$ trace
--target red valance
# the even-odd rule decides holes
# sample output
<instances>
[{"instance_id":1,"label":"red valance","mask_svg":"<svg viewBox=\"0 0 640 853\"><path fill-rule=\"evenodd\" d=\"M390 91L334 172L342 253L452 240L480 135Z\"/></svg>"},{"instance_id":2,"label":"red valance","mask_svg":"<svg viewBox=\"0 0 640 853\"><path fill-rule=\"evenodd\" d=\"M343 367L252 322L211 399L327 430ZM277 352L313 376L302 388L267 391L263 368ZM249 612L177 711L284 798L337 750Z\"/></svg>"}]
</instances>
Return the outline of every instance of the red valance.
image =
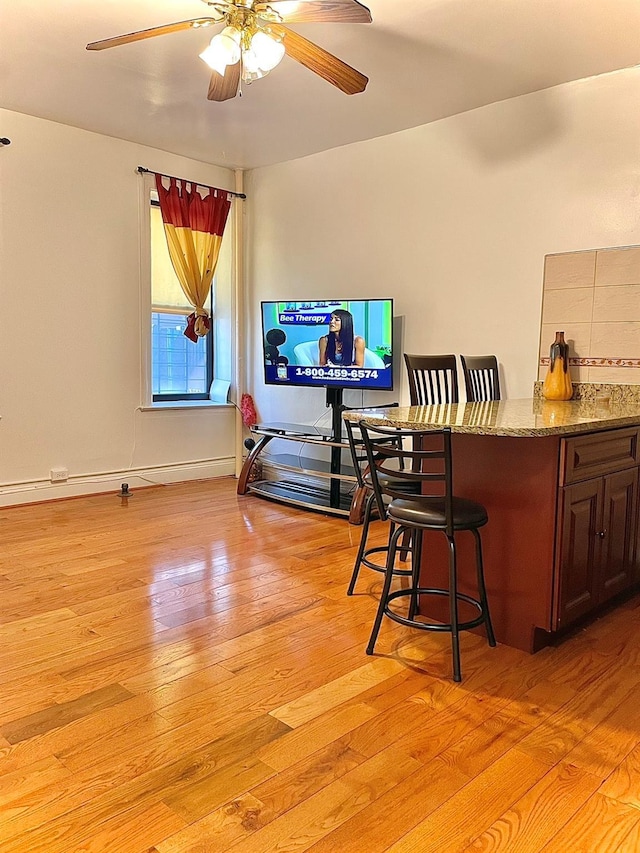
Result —
<instances>
[{"instance_id":1,"label":"red valance","mask_svg":"<svg viewBox=\"0 0 640 853\"><path fill-rule=\"evenodd\" d=\"M164 187L161 175L156 173L155 177L160 206L164 223L180 228L187 228L196 231L222 236L230 209L231 203L228 193L224 190L208 187L200 187L208 193L203 196L198 190L199 185L189 181L173 178L169 179L170 184L168 190Z\"/></svg>"}]
</instances>

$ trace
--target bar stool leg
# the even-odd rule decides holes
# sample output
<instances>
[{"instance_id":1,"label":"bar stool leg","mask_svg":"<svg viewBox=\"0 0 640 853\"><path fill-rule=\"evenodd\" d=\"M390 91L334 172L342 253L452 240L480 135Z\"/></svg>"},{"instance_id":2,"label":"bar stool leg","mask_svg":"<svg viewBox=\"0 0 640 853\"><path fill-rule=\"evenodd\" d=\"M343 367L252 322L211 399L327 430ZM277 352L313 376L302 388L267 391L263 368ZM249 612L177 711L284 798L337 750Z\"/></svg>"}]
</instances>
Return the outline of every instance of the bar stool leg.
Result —
<instances>
[{"instance_id":1,"label":"bar stool leg","mask_svg":"<svg viewBox=\"0 0 640 853\"><path fill-rule=\"evenodd\" d=\"M412 621L418 612L418 597L417 590L420 585L421 557L422 557L422 530L418 528L413 531L413 542L411 550L412 568L411 582L412 586L412 593L410 599L408 618Z\"/></svg>"},{"instance_id":2,"label":"bar stool leg","mask_svg":"<svg viewBox=\"0 0 640 853\"><path fill-rule=\"evenodd\" d=\"M368 537L370 523L373 506L375 500L375 496L372 492L367 498L365 504L362 533L358 550L351 578L347 592L349 596L353 595L354 590L358 577L363 558Z\"/></svg>"},{"instance_id":3,"label":"bar stool leg","mask_svg":"<svg viewBox=\"0 0 640 853\"><path fill-rule=\"evenodd\" d=\"M489 646L496 647L496 641L492 625L489 608L484 577L483 562L482 546L480 534L477 529L472 529L476 542L476 557L477 579L480 600L484 617L485 627Z\"/></svg>"},{"instance_id":4,"label":"bar stool leg","mask_svg":"<svg viewBox=\"0 0 640 853\"><path fill-rule=\"evenodd\" d=\"M412 533L410 528L406 528L399 548L400 552L400 562L406 562L407 558L407 554L411 552L411 537Z\"/></svg>"},{"instance_id":5,"label":"bar stool leg","mask_svg":"<svg viewBox=\"0 0 640 853\"><path fill-rule=\"evenodd\" d=\"M453 665L453 678L454 682L459 682L462 680L461 675L458 618L457 579L457 565L455 540L453 536L447 535L449 546L449 596L450 614L451 634Z\"/></svg>"},{"instance_id":6,"label":"bar stool leg","mask_svg":"<svg viewBox=\"0 0 640 853\"><path fill-rule=\"evenodd\" d=\"M390 533L388 548L386 569L383 588L380 598L377 612L369 642L366 649L366 655L373 655L374 649L383 616L387 605L387 601L394 573L393 571L396 553L397 541L403 530L401 527L398 527Z\"/></svg>"}]
</instances>

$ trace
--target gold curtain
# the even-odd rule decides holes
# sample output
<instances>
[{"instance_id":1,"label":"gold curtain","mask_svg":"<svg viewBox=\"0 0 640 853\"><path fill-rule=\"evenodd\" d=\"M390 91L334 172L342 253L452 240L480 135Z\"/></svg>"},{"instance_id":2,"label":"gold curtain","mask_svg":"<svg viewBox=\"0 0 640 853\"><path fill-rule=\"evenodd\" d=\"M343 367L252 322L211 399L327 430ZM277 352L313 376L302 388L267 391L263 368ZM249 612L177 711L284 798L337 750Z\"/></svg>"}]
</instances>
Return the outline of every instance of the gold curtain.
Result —
<instances>
[{"instance_id":1,"label":"gold curtain","mask_svg":"<svg viewBox=\"0 0 640 853\"><path fill-rule=\"evenodd\" d=\"M209 314L205 307L218 260L223 235L230 207L230 200L227 191L202 186L208 195L201 195L197 185L180 179L170 178L169 188L165 190L160 173L156 175L156 184L168 250L172 264L183 291L194 311L189 316L184 334L193 342L207 334L211 326Z\"/></svg>"}]
</instances>

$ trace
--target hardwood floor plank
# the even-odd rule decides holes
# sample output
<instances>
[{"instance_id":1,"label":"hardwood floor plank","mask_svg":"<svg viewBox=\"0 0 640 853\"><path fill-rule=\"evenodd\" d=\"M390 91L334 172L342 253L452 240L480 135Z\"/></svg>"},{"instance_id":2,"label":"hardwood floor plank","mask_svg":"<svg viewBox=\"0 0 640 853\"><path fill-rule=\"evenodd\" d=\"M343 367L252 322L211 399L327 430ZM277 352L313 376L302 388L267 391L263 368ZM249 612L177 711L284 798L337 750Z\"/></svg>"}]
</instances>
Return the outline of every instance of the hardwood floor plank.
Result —
<instances>
[{"instance_id":1,"label":"hardwood floor plank","mask_svg":"<svg viewBox=\"0 0 640 853\"><path fill-rule=\"evenodd\" d=\"M409 757L399 752L392 752L387 756L378 756L365 762L269 823L235 846L236 853L271 853L275 850L306 851L317 841L377 800L387 790L393 787L415 771L420 765Z\"/></svg>"},{"instance_id":2,"label":"hardwood floor plank","mask_svg":"<svg viewBox=\"0 0 640 853\"><path fill-rule=\"evenodd\" d=\"M100 832L92 832L90 838L81 841L83 853L124 853L148 853L150 843L169 834L174 834L185 826L184 822L170 809L159 802L139 813L132 815L130 819L122 823L118 822L114 827L111 821L105 823ZM60 846L60 852L64 851L66 847ZM54 853L53 848L49 853Z\"/></svg>"},{"instance_id":3,"label":"hardwood floor plank","mask_svg":"<svg viewBox=\"0 0 640 853\"><path fill-rule=\"evenodd\" d=\"M392 853L439 853L445 839L450 852L462 851L476 835L484 831L549 770L549 766L514 749L472 780L464 787L388 849ZM458 820L464 814L464 820Z\"/></svg>"},{"instance_id":4,"label":"hardwood floor plank","mask_svg":"<svg viewBox=\"0 0 640 853\"><path fill-rule=\"evenodd\" d=\"M348 745L347 738L338 738L302 759L298 762L274 775L266 781L251 789L250 793L267 809L273 818L298 805L366 760L364 756L358 754Z\"/></svg>"},{"instance_id":5,"label":"hardwood floor plank","mask_svg":"<svg viewBox=\"0 0 640 853\"><path fill-rule=\"evenodd\" d=\"M247 724L241 724L234 730L193 749L176 739L174 756L167 755L165 762L140 759L133 761L125 754L118 768L116 758L109 766L73 773L74 788L67 793L69 808L64 810L60 801L53 802L31 814L21 814L3 826L3 835L18 845L21 838L35 844L46 838L46 832L50 832L52 838L67 838L67 832L80 833L83 827L98 827L119 814L124 821L132 811L137 813L189 787L210 774L252 754L254 750L288 729L281 723L266 715L260 719Z\"/></svg>"},{"instance_id":6,"label":"hardwood floor plank","mask_svg":"<svg viewBox=\"0 0 640 853\"><path fill-rule=\"evenodd\" d=\"M275 771L253 756L248 756L204 777L185 788L163 797L163 801L186 822L190 823L203 817L229 801L238 797L260 783L275 776Z\"/></svg>"},{"instance_id":7,"label":"hardwood floor plank","mask_svg":"<svg viewBox=\"0 0 640 853\"><path fill-rule=\"evenodd\" d=\"M272 659L276 665L281 661L306 656L306 649L310 648L312 653L318 654L319 647L323 647L325 655L334 656L343 650L366 642L365 636L371 620L370 609L361 605L357 609L345 611L343 602L339 604L324 600L316 608L303 614L294 615L284 622L271 624L217 643L216 652L220 663L227 669L238 674L245 670L255 670L256 666L267 665ZM336 636L332 638L330 646L326 647L326 630L328 622L336 628Z\"/></svg>"},{"instance_id":8,"label":"hardwood floor plank","mask_svg":"<svg viewBox=\"0 0 640 853\"><path fill-rule=\"evenodd\" d=\"M609 776L613 771L640 742L640 705L636 691L632 691L617 707L567 754L566 761L572 763L593 774L602 778Z\"/></svg>"},{"instance_id":9,"label":"hardwood floor plank","mask_svg":"<svg viewBox=\"0 0 640 853\"><path fill-rule=\"evenodd\" d=\"M298 698L315 689L324 682L340 676L353 667L355 662L362 663L360 645L351 645L350 654L322 655L317 653L312 660L297 656L295 667L290 656L281 658L281 666L265 667L261 672L261 678L257 681L253 670L243 672L206 691L162 709L161 713L170 722L177 724L201 719L203 715L214 713L222 720L235 713L237 709L247 707L267 713L284 703Z\"/></svg>"},{"instance_id":10,"label":"hardwood floor plank","mask_svg":"<svg viewBox=\"0 0 640 853\"><path fill-rule=\"evenodd\" d=\"M402 667L397 661L380 659L366 664L305 694L297 699L272 710L270 714L293 728L316 718L326 711L358 696L372 686L385 681L391 676L402 671Z\"/></svg>"},{"instance_id":11,"label":"hardwood floor plank","mask_svg":"<svg viewBox=\"0 0 640 853\"><path fill-rule=\"evenodd\" d=\"M596 792L575 815L566 823L561 831L540 850L547 853L588 853L637 853L638 847L640 820L640 810L612 800Z\"/></svg>"},{"instance_id":12,"label":"hardwood floor plank","mask_svg":"<svg viewBox=\"0 0 640 853\"><path fill-rule=\"evenodd\" d=\"M601 780L573 765L562 762L554 767L465 849L465 853L530 853L539 850L554 837L598 788Z\"/></svg>"},{"instance_id":13,"label":"hardwood floor plank","mask_svg":"<svg viewBox=\"0 0 640 853\"><path fill-rule=\"evenodd\" d=\"M25 763L32 763L45 757L60 754L67 750L91 743L97 736L105 738L117 738L120 730L137 725L136 721L151 717L153 710L153 698L143 695L103 709L89 716L80 718L60 728L52 729L37 737L12 745L0 754L0 773L11 772ZM155 714L154 725L156 731L164 730L169 731L172 726L164 719Z\"/></svg>"},{"instance_id":14,"label":"hardwood floor plank","mask_svg":"<svg viewBox=\"0 0 640 853\"><path fill-rule=\"evenodd\" d=\"M470 730L456 742L440 753L440 759L457 767L471 778L477 775L512 748L519 744L524 738L574 695L573 690L558 688L550 692L550 682L536 685L536 686Z\"/></svg>"},{"instance_id":15,"label":"hardwood floor plank","mask_svg":"<svg viewBox=\"0 0 640 853\"><path fill-rule=\"evenodd\" d=\"M67 853L71 850L89 853L133 853L147 853L152 839L175 833L185 825L181 819L163 804L156 804L151 807L141 806L132 806L109 816L103 816L92 824L58 820L50 828L44 827L3 842L3 853L20 853L27 850L31 853Z\"/></svg>"},{"instance_id":16,"label":"hardwood floor plank","mask_svg":"<svg viewBox=\"0 0 640 853\"><path fill-rule=\"evenodd\" d=\"M276 770L280 771L288 768L312 754L317 750L356 728L367 720L375 716L376 712L365 704L361 703L333 709L320 717L289 732L281 737L278 741L259 750L257 754L261 760Z\"/></svg>"},{"instance_id":17,"label":"hardwood floor plank","mask_svg":"<svg viewBox=\"0 0 640 853\"><path fill-rule=\"evenodd\" d=\"M52 729L59 728L75 720L89 715L104 708L119 704L132 697L131 693L116 683L60 704L53 705L48 708L4 724L0 730L4 738L12 745L47 732Z\"/></svg>"},{"instance_id":18,"label":"hardwood floor plank","mask_svg":"<svg viewBox=\"0 0 640 853\"><path fill-rule=\"evenodd\" d=\"M70 777L70 773L59 761L52 757L48 757L29 765L23 766L18 770L0 775L0 820L4 819L9 811L21 808L21 801L28 799L33 793L50 786L54 786Z\"/></svg>"},{"instance_id":19,"label":"hardwood floor plank","mask_svg":"<svg viewBox=\"0 0 640 853\"><path fill-rule=\"evenodd\" d=\"M23 677L7 679L0 689L1 696L0 701L0 726L15 719L46 709L53 703L65 699L69 692L69 684L58 673L48 673L39 678L37 684L32 680Z\"/></svg>"},{"instance_id":20,"label":"hardwood floor plank","mask_svg":"<svg viewBox=\"0 0 640 853\"><path fill-rule=\"evenodd\" d=\"M97 780L102 776L118 771L121 782L174 763L190 753L201 749L203 755L214 756L216 765L244 757L254 750L259 754L260 747L280 738L290 731L289 727L266 714L256 717L251 711L238 716L233 724L225 728L212 723L208 725L200 721L173 729L162 727L154 733L155 715L151 721L151 731L132 731L132 727L126 727L117 734L121 752L114 754L112 747L112 738L97 738L91 742L65 751L58 755L61 762L87 783Z\"/></svg>"},{"instance_id":21,"label":"hardwood floor plank","mask_svg":"<svg viewBox=\"0 0 640 853\"><path fill-rule=\"evenodd\" d=\"M600 793L607 797L640 809L640 746L636 746L611 773L601 786Z\"/></svg>"},{"instance_id":22,"label":"hardwood floor plank","mask_svg":"<svg viewBox=\"0 0 640 853\"><path fill-rule=\"evenodd\" d=\"M212 812L202 819L191 824L173 835L158 843L151 853L213 853L231 848L238 841L248 837L271 821L273 817L259 800L249 794L244 794Z\"/></svg>"},{"instance_id":23,"label":"hardwood floor plank","mask_svg":"<svg viewBox=\"0 0 640 853\"><path fill-rule=\"evenodd\" d=\"M56 665L63 677L70 681L85 679L90 680L94 674L99 679L105 677L106 672L112 669L115 673L127 678L140 671L141 666L145 671L197 654L204 658L203 667L218 663L218 657L214 651L216 634L215 630L192 642L185 640L174 642L164 636L156 636L151 640L141 644L139 631L134 635L126 634L118 638L101 639L99 646L95 646L86 654L78 657L72 666L57 660Z\"/></svg>"},{"instance_id":24,"label":"hardwood floor plank","mask_svg":"<svg viewBox=\"0 0 640 853\"><path fill-rule=\"evenodd\" d=\"M364 809L310 847L310 853L337 853L385 853L396 842L423 820L425 815L430 814L464 787L469 781L468 777L436 759L427 766L423 766L380 797L372 807Z\"/></svg>"},{"instance_id":25,"label":"hardwood floor plank","mask_svg":"<svg viewBox=\"0 0 640 853\"><path fill-rule=\"evenodd\" d=\"M622 670L613 664L609 671L602 672L599 668L590 689L579 689L575 696L521 742L518 748L530 755L550 763L555 763L565 758L567 754L591 732L622 702L632 693L640 680L640 672L627 672L622 677Z\"/></svg>"}]
</instances>

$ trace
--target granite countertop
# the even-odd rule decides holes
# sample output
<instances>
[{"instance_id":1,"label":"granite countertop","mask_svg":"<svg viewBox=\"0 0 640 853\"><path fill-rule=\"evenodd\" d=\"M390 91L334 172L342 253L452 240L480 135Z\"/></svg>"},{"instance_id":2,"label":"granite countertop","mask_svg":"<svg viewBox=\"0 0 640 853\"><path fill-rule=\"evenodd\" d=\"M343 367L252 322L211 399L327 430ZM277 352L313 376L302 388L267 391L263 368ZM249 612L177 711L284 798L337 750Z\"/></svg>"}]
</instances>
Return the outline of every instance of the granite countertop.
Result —
<instances>
[{"instance_id":1,"label":"granite countertop","mask_svg":"<svg viewBox=\"0 0 640 853\"><path fill-rule=\"evenodd\" d=\"M345 419L402 428L417 429L450 427L453 433L505 436L533 436L566 435L631 426L640 426L640 400L592 400L582 399L563 402L549 401L539 398L529 398L499 401L422 406L401 408L397 407L348 411L343 414Z\"/></svg>"}]
</instances>

